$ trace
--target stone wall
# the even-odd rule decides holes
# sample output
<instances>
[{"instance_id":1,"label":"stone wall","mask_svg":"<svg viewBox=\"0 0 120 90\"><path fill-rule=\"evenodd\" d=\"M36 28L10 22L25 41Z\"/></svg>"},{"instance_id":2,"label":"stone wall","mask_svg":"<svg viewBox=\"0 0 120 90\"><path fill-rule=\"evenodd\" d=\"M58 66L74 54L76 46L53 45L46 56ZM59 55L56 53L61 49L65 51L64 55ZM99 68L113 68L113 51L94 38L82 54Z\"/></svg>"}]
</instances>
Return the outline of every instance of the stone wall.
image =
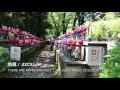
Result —
<instances>
[{"instance_id":1,"label":"stone wall","mask_svg":"<svg viewBox=\"0 0 120 90\"><path fill-rule=\"evenodd\" d=\"M87 65L85 61L72 61L67 58L61 53L58 53L57 51L56 56L56 62L58 63L59 61L61 70L60 71L62 75L62 78L98 78L99 77L99 73L98 69L99 71L98 67L92 67Z\"/></svg>"}]
</instances>

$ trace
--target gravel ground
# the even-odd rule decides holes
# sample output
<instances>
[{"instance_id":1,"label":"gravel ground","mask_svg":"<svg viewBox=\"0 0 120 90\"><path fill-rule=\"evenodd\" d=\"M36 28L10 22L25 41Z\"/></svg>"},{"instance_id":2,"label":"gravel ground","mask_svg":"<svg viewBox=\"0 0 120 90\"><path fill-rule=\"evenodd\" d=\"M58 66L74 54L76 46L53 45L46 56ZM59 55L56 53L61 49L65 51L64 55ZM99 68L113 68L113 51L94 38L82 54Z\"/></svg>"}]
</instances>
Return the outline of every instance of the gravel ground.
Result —
<instances>
[{"instance_id":1,"label":"gravel ground","mask_svg":"<svg viewBox=\"0 0 120 90\"><path fill-rule=\"evenodd\" d=\"M17 78L53 78L53 74L55 69L54 56L54 55L53 51L50 51L50 47L48 46L46 46L43 50L34 60L35 62L32 63L37 64L37 66L32 66L26 69L23 69L25 70L19 73L21 74L17 75L16 79Z\"/></svg>"}]
</instances>

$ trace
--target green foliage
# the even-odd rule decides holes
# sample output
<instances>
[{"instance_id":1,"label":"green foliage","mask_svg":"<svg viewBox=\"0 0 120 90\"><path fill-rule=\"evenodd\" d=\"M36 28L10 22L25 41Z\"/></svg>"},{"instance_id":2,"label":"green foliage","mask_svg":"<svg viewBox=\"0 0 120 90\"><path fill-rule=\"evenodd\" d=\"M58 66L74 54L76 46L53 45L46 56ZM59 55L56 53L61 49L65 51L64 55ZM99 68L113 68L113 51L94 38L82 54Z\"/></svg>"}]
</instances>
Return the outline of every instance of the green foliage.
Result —
<instances>
[{"instance_id":1,"label":"green foliage","mask_svg":"<svg viewBox=\"0 0 120 90\"><path fill-rule=\"evenodd\" d=\"M100 77L103 78L120 78L120 43L116 43L116 47L112 48L108 54L107 56L106 54L105 61L105 63L99 68L103 71L100 73Z\"/></svg>"},{"instance_id":2,"label":"green foliage","mask_svg":"<svg viewBox=\"0 0 120 90\"><path fill-rule=\"evenodd\" d=\"M8 56L7 57L6 53L8 49L6 48L0 47L0 72L4 71L5 70L7 66L7 62L10 60Z\"/></svg>"},{"instance_id":3,"label":"green foliage","mask_svg":"<svg viewBox=\"0 0 120 90\"><path fill-rule=\"evenodd\" d=\"M120 14L117 12L107 12L103 18L105 20L113 20L118 18Z\"/></svg>"},{"instance_id":4,"label":"green foliage","mask_svg":"<svg viewBox=\"0 0 120 90\"><path fill-rule=\"evenodd\" d=\"M64 31L65 33L67 29L72 29L73 22L74 18L74 14L76 13L70 12L49 12L48 16L48 20L51 25L52 25L52 29L51 27L48 31L47 29L47 38L49 34L50 36L49 37L57 36L61 34L62 32L62 35Z\"/></svg>"},{"instance_id":5,"label":"green foliage","mask_svg":"<svg viewBox=\"0 0 120 90\"><path fill-rule=\"evenodd\" d=\"M84 19L85 17L85 21L97 21L103 18L104 17L106 12L85 12Z\"/></svg>"},{"instance_id":6,"label":"green foliage","mask_svg":"<svg viewBox=\"0 0 120 90\"><path fill-rule=\"evenodd\" d=\"M18 27L23 30L30 32L32 34L36 35L38 37L44 37L46 34L46 29L53 27L51 26L52 25L48 23L48 18L47 20L48 14L48 12L0 12L0 25L5 25L9 27Z\"/></svg>"},{"instance_id":7,"label":"green foliage","mask_svg":"<svg viewBox=\"0 0 120 90\"><path fill-rule=\"evenodd\" d=\"M117 20L108 20L110 21L102 20L98 21L93 23L92 32L92 37L93 39L100 38L102 37L103 39L103 37L111 39L116 39L118 34L120 31L120 19L115 19Z\"/></svg>"},{"instance_id":8,"label":"green foliage","mask_svg":"<svg viewBox=\"0 0 120 90\"><path fill-rule=\"evenodd\" d=\"M85 12L88 14L84 17L91 15L91 17L94 17L93 21L94 20L92 28L92 37L93 39L102 38L115 39L113 40L117 39L118 32L119 34L120 32L120 13L118 12L105 12L107 13L103 12L93 12L95 13L91 12L93 13L89 13Z\"/></svg>"}]
</instances>

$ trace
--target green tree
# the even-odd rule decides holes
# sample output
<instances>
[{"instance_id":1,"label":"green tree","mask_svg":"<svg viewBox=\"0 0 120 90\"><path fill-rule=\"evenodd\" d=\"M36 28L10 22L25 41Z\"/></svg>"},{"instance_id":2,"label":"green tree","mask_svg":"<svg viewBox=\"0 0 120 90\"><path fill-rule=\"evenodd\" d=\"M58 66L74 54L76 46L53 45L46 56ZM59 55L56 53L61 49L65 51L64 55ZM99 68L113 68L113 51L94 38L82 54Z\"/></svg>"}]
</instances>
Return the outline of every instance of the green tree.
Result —
<instances>
[{"instance_id":1,"label":"green tree","mask_svg":"<svg viewBox=\"0 0 120 90\"><path fill-rule=\"evenodd\" d=\"M53 35L54 37L54 35L57 36L58 36L62 33L66 33L66 30L69 28L73 29L72 28L68 26L72 26L70 25L73 19L73 15L74 16L72 12L49 12L49 14L48 19L51 24L52 24L52 28L51 32Z\"/></svg>"}]
</instances>

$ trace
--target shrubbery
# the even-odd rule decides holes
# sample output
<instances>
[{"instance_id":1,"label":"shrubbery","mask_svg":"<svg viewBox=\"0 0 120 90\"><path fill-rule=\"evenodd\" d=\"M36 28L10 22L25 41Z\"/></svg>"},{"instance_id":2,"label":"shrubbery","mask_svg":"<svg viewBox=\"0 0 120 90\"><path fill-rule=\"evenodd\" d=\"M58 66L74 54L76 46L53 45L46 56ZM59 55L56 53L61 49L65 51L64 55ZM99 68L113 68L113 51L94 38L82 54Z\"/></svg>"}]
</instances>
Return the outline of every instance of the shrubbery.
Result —
<instances>
[{"instance_id":1,"label":"shrubbery","mask_svg":"<svg viewBox=\"0 0 120 90\"><path fill-rule=\"evenodd\" d=\"M93 39L102 38L116 39L118 34L119 32L120 34L120 19L115 19L113 20L106 20L108 21L102 20L98 21L93 23L92 32L92 37Z\"/></svg>"},{"instance_id":2,"label":"shrubbery","mask_svg":"<svg viewBox=\"0 0 120 90\"><path fill-rule=\"evenodd\" d=\"M8 55L9 55L8 49L6 48L0 47L0 72L4 72L2 71L6 70L8 61L10 60Z\"/></svg>"},{"instance_id":3,"label":"shrubbery","mask_svg":"<svg viewBox=\"0 0 120 90\"><path fill-rule=\"evenodd\" d=\"M105 56L105 63L99 68L103 71L100 73L100 77L103 78L120 78L120 43L116 43L116 47L112 48L108 54L108 55Z\"/></svg>"}]
</instances>

